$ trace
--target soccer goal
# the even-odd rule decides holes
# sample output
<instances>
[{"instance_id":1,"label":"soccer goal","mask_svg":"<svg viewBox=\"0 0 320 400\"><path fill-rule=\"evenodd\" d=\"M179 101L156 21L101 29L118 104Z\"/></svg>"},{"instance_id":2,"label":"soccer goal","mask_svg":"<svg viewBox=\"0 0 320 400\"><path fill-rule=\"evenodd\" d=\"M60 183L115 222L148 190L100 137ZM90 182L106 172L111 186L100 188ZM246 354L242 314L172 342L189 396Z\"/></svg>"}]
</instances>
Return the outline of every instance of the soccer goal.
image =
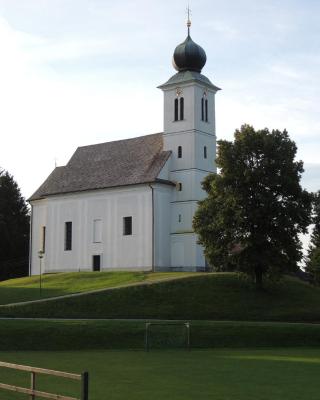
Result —
<instances>
[{"instance_id":1,"label":"soccer goal","mask_svg":"<svg viewBox=\"0 0 320 400\"><path fill-rule=\"evenodd\" d=\"M190 351L190 322L173 322L169 321L167 322L146 322L145 327L145 350L148 351L152 348L157 349L183 348Z\"/></svg>"}]
</instances>

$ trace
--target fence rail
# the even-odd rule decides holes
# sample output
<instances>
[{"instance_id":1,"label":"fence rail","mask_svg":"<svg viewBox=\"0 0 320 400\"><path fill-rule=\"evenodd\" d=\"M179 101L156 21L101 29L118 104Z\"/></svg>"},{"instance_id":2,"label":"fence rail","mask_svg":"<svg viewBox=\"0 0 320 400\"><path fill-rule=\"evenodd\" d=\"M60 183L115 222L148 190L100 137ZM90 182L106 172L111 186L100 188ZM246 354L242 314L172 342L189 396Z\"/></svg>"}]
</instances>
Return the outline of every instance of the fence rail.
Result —
<instances>
[{"instance_id":1,"label":"fence rail","mask_svg":"<svg viewBox=\"0 0 320 400\"><path fill-rule=\"evenodd\" d=\"M0 362L0 367L18 370L28 372L30 372L31 376L31 383L30 388L26 388L7 384L3 383L0 383L0 389L8 390L11 391L30 395L30 400L35 400L36 396L41 398L59 400L89 400L88 394L89 382L89 377L88 372L84 372L81 374L77 374L40 368L38 368L22 365L4 362ZM36 390L36 374L42 374L64 378L80 381L81 387L81 398L66 396Z\"/></svg>"}]
</instances>

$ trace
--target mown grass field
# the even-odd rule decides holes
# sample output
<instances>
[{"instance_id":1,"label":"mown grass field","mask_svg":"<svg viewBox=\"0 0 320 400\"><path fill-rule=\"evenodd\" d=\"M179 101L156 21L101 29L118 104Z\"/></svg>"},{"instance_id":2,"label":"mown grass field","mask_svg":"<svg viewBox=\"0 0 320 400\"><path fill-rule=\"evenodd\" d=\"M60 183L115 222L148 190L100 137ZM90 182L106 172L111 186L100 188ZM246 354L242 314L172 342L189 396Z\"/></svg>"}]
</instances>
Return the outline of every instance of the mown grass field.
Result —
<instances>
[{"instance_id":1,"label":"mown grass field","mask_svg":"<svg viewBox=\"0 0 320 400\"><path fill-rule=\"evenodd\" d=\"M236 274L183 274L103 273L45 275L43 296L49 297L112 287L116 289L69 298L63 298L47 302L4 307L0 307L0 316L25 317L63 318L59 320L0 319L0 360L72 372L90 371L90 400L150 400L183 400L232 400L318 400L320 391L320 322L320 297L320 290L296 279L287 277L277 284L268 284L262 292L257 291L253 285ZM38 276L0 283L0 303L4 304L38 298ZM186 340L180 327L156 326L150 339L151 352L144 352L145 322L152 319L187 320L191 325L191 351L182 350ZM39 377L39 389L72 396L78 395L78 385L69 381L45 377ZM0 382L29 386L29 374L0 369ZM26 396L0 390L0 400L24 400ZM94 320L94 318L127 318L130 320ZM120 287L141 282L153 283L149 285ZM166 280L180 277L184 279Z\"/></svg>"},{"instance_id":2,"label":"mown grass field","mask_svg":"<svg viewBox=\"0 0 320 400\"><path fill-rule=\"evenodd\" d=\"M145 327L145 321L111 321L73 320L0 320L0 351L11 350L32 350L39 351L48 350L52 351L83 350L134 349L139 350L144 349ZM275 347L320 346L320 324L264 322L200 321L190 321L191 349L230 347L228 348L254 347ZM182 348L185 344L185 330L180 326L168 326L162 325L152 327L150 334L150 341L152 348Z\"/></svg>"},{"instance_id":3,"label":"mown grass field","mask_svg":"<svg viewBox=\"0 0 320 400\"><path fill-rule=\"evenodd\" d=\"M192 400L196 399L207 400L287 400L318 400L320 391L320 348L289 348L287 349L224 349L200 351L153 351L148 353L141 351L122 351L40 352L0 352L0 360L72 372L90 371L90 400L151 400ZM54 391L71 396L77 395L77 385L61 379L59 385L56 379L42 377L37 381L41 390ZM29 385L29 375L24 373L18 374L1 368L0 381L14 384ZM0 400L23 400L24 396L0 390Z\"/></svg>"},{"instance_id":4,"label":"mown grass field","mask_svg":"<svg viewBox=\"0 0 320 400\"><path fill-rule=\"evenodd\" d=\"M53 300L48 302L10 307L0 307L0 316L25 317L77 318L143 318L207 320L266 321L320 322L320 289L312 286L295 278L286 277L280 282L266 285L265 291L257 291L254 285L233 273L216 273L203 275L199 273L183 279L159 282L155 282L151 285L124 287L109 291L88 294L84 296ZM11 291L15 289L0 287L0 297L8 299L9 294L3 294L3 290ZM143 279L155 280L158 275L142 274ZM124 279L125 275L118 277L119 273L115 273L112 283L117 279ZM138 272L137 276L133 274L130 279L142 279ZM89 274L87 278L95 280L99 274L93 274L93 279ZM29 291L27 287L20 290ZM106 275L105 282L109 279Z\"/></svg>"},{"instance_id":5,"label":"mown grass field","mask_svg":"<svg viewBox=\"0 0 320 400\"><path fill-rule=\"evenodd\" d=\"M39 289L40 281L40 277L36 276L7 280L0 283L0 305L4 304L34 300L58 296L107 288L136 283L158 281L165 279L195 275L191 273L155 273L133 272L77 272L75 273L68 273L46 274L42 275L42 289L41 298Z\"/></svg>"}]
</instances>

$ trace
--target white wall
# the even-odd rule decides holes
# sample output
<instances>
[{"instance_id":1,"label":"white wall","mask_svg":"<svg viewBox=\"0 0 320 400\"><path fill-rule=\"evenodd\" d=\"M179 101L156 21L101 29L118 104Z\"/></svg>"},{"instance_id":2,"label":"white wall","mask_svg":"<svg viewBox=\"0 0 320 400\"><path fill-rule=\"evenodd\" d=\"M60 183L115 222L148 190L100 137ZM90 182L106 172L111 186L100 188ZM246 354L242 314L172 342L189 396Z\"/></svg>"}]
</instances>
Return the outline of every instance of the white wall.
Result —
<instances>
[{"instance_id":1,"label":"white wall","mask_svg":"<svg viewBox=\"0 0 320 400\"><path fill-rule=\"evenodd\" d=\"M164 92L164 149L172 151L169 167L169 179L174 182L182 184L182 191L173 190L171 202L171 240L171 268L194 269L206 267L202 248L197 243L197 237L193 230L192 223L194 214L197 208L197 202L205 197L206 193L202 189L201 183L208 174L216 171L215 159L216 155L215 114L215 96L216 90L198 82L182 82L178 85L169 85L162 88ZM178 91L184 99L184 116L183 120L174 121L174 106ZM208 121L202 121L201 104L201 98L208 99ZM180 145L182 149L182 157L178 159L178 149ZM204 156L204 146L207 151L207 157Z\"/></svg>"},{"instance_id":2,"label":"white wall","mask_svg":"<svg viewBox=\"0 0 320 400\"><path fill-rule=\"evenodd\" d=\"M37 253L41 246L41 227L46 225L46 250L43 262L43 268L44 272L92 270L92 256L101 254L101 269L135 269L150 270L152 265L152 213L151 190L147 185L139 185L122 188L110 189L66 195L52 196L44 200L32 202L33 210L31 274L39 274L39 261ZM73 227L72 251L64 251L64 227L66 221L72 221ZM93 222L96 218L102 220L102 242L98 243L93 243ZM123 218L127 216L133 216L133 235L123 236ZM159 189L158 198L166 199L169 195ZM162 248L166 246L166 238L158 239ZM164 208L167 200L159 200L162 208ZM162 236L158 231L158 237Z\"/></svg>"},{"instance_id":3,"label":"white wall","mask_svg":"<svg viewBox=\"0 0 320 400\"><path fill-rule=\"evenodd\" d=\"M40 262L38 256L38 251L42 249L42 227L46 226L47 216L47 201L45 200L40 201L35 208L35 206L32 207L32 212L31 219L32 217L31 248L31 254L30 258L31 264L36 265L38 272L40 268ZM42 261L42 266L43 270L45 269L46 259L45 257ZM46 232L46 241L48 246L48 238Z\"/></svg>"},{"instance_id":4,"label":"white wall","mask_svg":"<svg viewBox=\"0 0 320 400\"><path fill-rule=\"evenodd\" d=\"M182 184L182 190L180 191L176 189L173 193L172 201L190 201L199 200L203 199L206 195L205 191L203 191L201 184L204 179L208 173L204 171L193 169L188 170L171 172L171 180Z\"/></svg>"},{"instance_id":5,"label":"white wall","mask_svg":"<svg viewBox=\"0 0 320 400\"><path fill-rule=\"evenodd\" d=\"M172 192L176 189L173 186L154 184L154 194L155 216L155 267L165 268L170 267L171 263L170 245L171 219L171 208ZM164 178L168 180L168 177Z\"/></svg>"},{"instance_id":6,"label":"white wall","mask_svg":"<svg viewBox=\"0 0 320 400\"><path fill-rule=\"evenodd\" d=\"M182 233L180 234L171 234L171 266L174 268L181 268L181 267L185 270L193 270L196 268L203 268L205 265L205 261L202 248L197 243L197 239L195 234Z\"/></svg>"},{"instance_id":7,"label":"white wall","mask_svg":"<svg viewBox=\"0 0 320 400\"><path fill-rule=\"evenodd\" d=\"M204 84L193 82L181 83L179 85L163 88L164 94L164 132L168 134L176 132L185 132L189 130L196 129L209 134L215 134L215 95L216 91L211 88L207 88ZM181 97L184 97L184 119L181 121L174 121L174 102L177 97L176 90L179 87L182 92ZM201 121L201 99L205 91L207 92L208 106L208 122Z\"/></svg>"},{"instance_id":8,"label":"white wall","mask_svg":"<svg viewBox=\"0 0 320 400\"><path fill-rule=\"evenodd\" d=\"M191 131L175 133L164 135L164 144L165 150L172 150L171 171L177 170L194 168L201 169L206 171L213 172L216 170L215 162L216 152L216 143L215 136L203 133L199 131L193 130ZM178 147L182 146L182 157L178 159ZM207 146L207 159L204 158L204 146Z\"/></svg>"}]
</instances>

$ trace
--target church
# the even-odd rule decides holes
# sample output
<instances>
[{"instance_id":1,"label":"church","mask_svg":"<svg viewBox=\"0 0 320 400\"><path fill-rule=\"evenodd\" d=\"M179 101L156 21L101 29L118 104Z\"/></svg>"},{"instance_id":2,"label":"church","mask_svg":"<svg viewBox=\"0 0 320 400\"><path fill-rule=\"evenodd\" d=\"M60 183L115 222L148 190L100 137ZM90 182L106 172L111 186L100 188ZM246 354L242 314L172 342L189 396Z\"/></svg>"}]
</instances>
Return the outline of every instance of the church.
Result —
<instances>
[{"instance_id":1,"label":"church","mask_svg":"<svg viewBox=\"0 0 320 400\"><path fill-rule=\"evenodd\" d=\"M133 270L154 271L203 271L207 265L202 248L197 242L197 237L193 230L192 221L197 202L206 196L200 184L206 175L216 171L215 161L216 147L215 120L215 94L219 89L201 72L206 62L206 52L190 38L190 20L188 20L188 37L174 49L173 65L177 72L166 82L159 86L164 95L164 125L163 132L134 138L79 147L65 166L55 168L46 180L30 198L31 210L30 275L40 274L39 255L43 256L41 273L83 271Z\"/></svg>"}]
</instances>

